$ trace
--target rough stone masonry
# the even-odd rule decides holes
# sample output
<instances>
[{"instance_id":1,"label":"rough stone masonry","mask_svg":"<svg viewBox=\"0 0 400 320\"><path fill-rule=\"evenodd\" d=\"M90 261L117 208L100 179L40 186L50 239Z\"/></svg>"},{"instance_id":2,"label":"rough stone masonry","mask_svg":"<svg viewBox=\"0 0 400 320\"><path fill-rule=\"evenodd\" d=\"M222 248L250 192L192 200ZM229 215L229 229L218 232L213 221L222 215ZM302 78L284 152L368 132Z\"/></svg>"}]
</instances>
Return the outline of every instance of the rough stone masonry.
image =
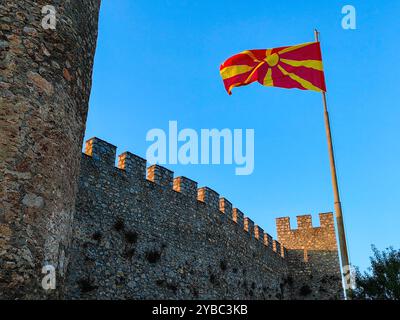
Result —
<instances>
[{"instance_id":1,"label":"rough stone masonry","mask_svg":"<svg viewBox=\"0 0 400 320\"><path fill-rule=\"evenodd\" d=\"M289 218L276 219L279 243L238 209L233 207L229 200L220 197L218 193L207 187L199 188L196 182L184 177L173 177L173 172L156 164L148 168L146 178L146 160L128 152L121 154L115 167L116 147L98 138L87 140L85 152L82 156L81 170L73 231L73 241L67 278L66 297L72 299L339 299L343 297L333 215L329 213L320 215L320 227L312 227L311 216L298 216L298 229L291 228Z\"/></svg>"},{"instance_id":2,"label":"rough stone masonry","mask_svg":"<svg viewBox=\"0 0 400 320\"><path fill-rule=\"evenodd\" d=\"M56 8L56 30L42 28L42 8L50 2L43 0L0 0L0 7L0 209L0 298L19 299L62 297L64 275L68 262L68 249L71 238L71 225L75 208L75 198L79 171L80 153L88 109L88 101L91 87L92 67L97 38L97 25L100 0L52 0L50 4ZM42 266L48 264L55 265L57 272L57 290L49 295L41 288Z\"/></svg>"},{"instance_id":3,"label":"rough stone masonry","mask_svg":"<svg viewBox=\"0 0 400 320\"><path fill-rule=\"evenodd\" d=\"M93 60L97 36L97 24L100 0L51 0L57 15L56 31L42 29L42 7L50 3L42 0L1 0L0 5L0 287L0 299L107 299L178 299L342 299L339 261L332 214L320 214L320 227L312 227L310 216L298 217L298 229L292 229L287 218L277 220L279 243L228 201L210 188L197 188L197 183L185 177L173 178L173 172L158 165L146 169L146 160L127 152L119 156L118 168L115 164L116 147L97 138L87 141L85 155L81 154L82 139L85 127L91 83ZM46 264L56 267L56 291L46 291L41 287L42 269Z\"/></svg>"}]
</instances>

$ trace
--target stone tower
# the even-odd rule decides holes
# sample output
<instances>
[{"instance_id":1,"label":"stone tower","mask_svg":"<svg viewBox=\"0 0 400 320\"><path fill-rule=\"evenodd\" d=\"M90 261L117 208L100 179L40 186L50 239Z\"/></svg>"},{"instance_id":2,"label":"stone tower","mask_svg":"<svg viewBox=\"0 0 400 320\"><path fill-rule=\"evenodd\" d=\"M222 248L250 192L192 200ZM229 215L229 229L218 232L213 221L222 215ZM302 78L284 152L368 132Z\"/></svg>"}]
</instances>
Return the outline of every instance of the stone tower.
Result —
<instances>
[{"instance_id":1,"label":"stone tower","mask_svg":"<svg viewBox=\"0 0 400 320\"><path fill-rule=\"evenodd\" d=\"M290 263L290 272L296 280L294 284L298 285L300 290L291 290L297 293L291 299L306 299L310 297L307 291L312 292L318 292L319 299L330 299L334 297L337 299L343 299L343 291L339 257L338 253L334 218L332 213L319 214L320 226L314 228L311 215L297 216L297 229L292 228L288 217L282 218L276 220L278 240L287 250L287 258Z\"/></svg>"},{"instance_id":2,"label":"stone tower","mask_svg":"<svg viewBox=\"0 0 400 320\"><path fill-rule=\"evenodd\" d=\"M73 219L81 153L81 148L88 108L93 62L96 44L100 0L24 0L1 0L0 6L0 204L0 299L62 298L64 277L68 262L68 250L71 234L71 223ZM42 268L45 264L55 266L57 290L47 292L42 287ZM48 12L44 7L49 4L55 7L56 29L43 28L42 21Z\"/></svg>"}]
</instances>

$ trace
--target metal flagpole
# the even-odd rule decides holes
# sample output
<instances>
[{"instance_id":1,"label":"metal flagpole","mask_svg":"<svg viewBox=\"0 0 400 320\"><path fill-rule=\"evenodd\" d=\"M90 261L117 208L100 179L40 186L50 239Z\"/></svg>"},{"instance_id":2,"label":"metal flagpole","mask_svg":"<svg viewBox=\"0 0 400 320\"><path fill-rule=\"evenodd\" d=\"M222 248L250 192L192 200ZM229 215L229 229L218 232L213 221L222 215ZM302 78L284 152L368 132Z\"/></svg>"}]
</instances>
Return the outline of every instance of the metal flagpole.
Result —
<instances>
[{"instance_id":1,"label":"metal flagpole","mask_svg":"<svg viewBox=\"0 0 400 320\"><path fill-rule=\"evenodd\" d=\"M336 170L334 154L330 125L329 115L327 105L326 93L322 92L324 111L324 115L326 134L328 143L328 147L330 160L330 167L331 171L333 188L334 196L334 206L335 210L337 227L339 239L340 251L342 266L342 271L346 273L350 272L350 266L347 247L345 231L341 204L339 191ZM319 32L315 29L315 36L316 42L319 42ZM347 282L345 278L345 286L346 292L349 288Z\"/></svg>"}]
</instances>

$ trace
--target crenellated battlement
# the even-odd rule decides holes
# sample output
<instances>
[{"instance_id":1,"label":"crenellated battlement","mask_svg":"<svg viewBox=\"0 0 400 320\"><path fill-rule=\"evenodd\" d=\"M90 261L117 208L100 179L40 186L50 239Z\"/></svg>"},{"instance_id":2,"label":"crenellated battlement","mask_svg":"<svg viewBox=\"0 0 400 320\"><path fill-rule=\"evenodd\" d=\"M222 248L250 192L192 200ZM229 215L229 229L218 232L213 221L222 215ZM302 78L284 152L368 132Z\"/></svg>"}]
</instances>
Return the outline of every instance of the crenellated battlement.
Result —
<instances>
[{"instance_id":1,"label":"crenellated battlement","mask_svg":"<svg viewBox=\"0 0 400 320\"><path fill-rule=\"evenodd\" d=\"M85 153L82 157L75 223L74 247L68 282L69 296L76 298L87 297L79 288L82 282L91 284L89 288L96 288L88 296L95 298L152 298L211 299L225 298L236 299L284 299L333 298L340 297L340 271L337 252L333 214L320 214L320 225L314 228L311 215L297 216L297 228L292 228L289 217L276 219L278 236L276 240L228 199L209 187L199 187L197 182L183 176L174 177L174 172L160 165L152 165L148 167L146 159L129 152L120 153L116 167L117 148L104 140L93 138L86 142ZM306 285L311 288L312 296L301 296Z\"/></svg>"},{"instance_id":2,"label":"crenellated battlement","mask_svg":"<svg viewBox=\"0 0 400 320\"><path fill-rule=\"evenodd\" d=\"M339 259L334 223L334 217L332 213L320 213L319 218L320 226L313 226L312 215L302 215L296 217L297 223L297 228L292 227L290 221L290 217L285 217L276 219L278 239L284 247L284 255L289 262L291 274L299 280L304 286L313 279L311 283L317 287L323 285L327 287L325 290L336 292L337 297L342 297L341 286L341 279ZM274 246L278 245L274 243Z\"/></svg>"},{"instance_id":3,"label":"crenellated battlement","mask_svg":"<svg viewBox=\"0 0 400 320\"><path fill-rule=\"evenodd\" d=\"M323 213L319 215L320 221L320 227L313 227L312 219L312 215L302 215L296 217L297 223L297 229L291 228L290 217L276 218L276 222L278 237L276 241L249 217L245 216L243 212L233 206L229 200L220 196L217 192L208 187L204 187L198 188L197 182L185 177L178 177L174 178L174 172L160 165L152 165L146 169L146 160L136 155L129 152L125 152L118 156L118 168L124 172L135 181L139 179L150 181L164 189L174 191L179 193L190 199L195 200L225 215L247 234L252 239L262 244L282 257L286 257L288 249L309 251L314 249L333 250L337 250L333 215L330 213ZM91 138L86 143L85 154L106 166L111 167L115 167L116 153L116 146L98 138Z\"/></svg>"},{"instance_id":4,"label":"crenellated battlement","mask_svg":"<svg viewBox=\"0 0 400 320\"><path fill-rule=\"evenodd\" d=\"M218 193L208 187L203 187L198 189L198 200L215 209L219 209L219 201L220 197Z\"/></svg>"},{"instance_id":5,"label":"crenellated battlement","mask_svg":"<svg viewBox=\"0 0 400 320\"><path fill-rule=\"evenodd\" d=\"M183 194L190 198L196 199L197 200L198 187L198 183L188 178L184 177L178 177L174 179L173 185L173 189L178 192Z\"/></svg>"},{"instance_id":6,"label":"crenellated battlement","mask_svg":"<svg viewBox=\"0 0 400 320\"><path fill-rule=\"evenodd\" d=\"M291 227L290 217L284 217L276 219L277 228L280 230L288 230L295 231L293 230L312 229L319 228L330 229L334 229L334 219L332 213L320 213L319 216L320 227L313 227L312 216L310 215L301 215L296 217L297 223L297 229Z\"/></svg>"},{"instance_id":7,"label":"crenellated battlement","mask_svg":"<svg viewBox=\"0 0 400 320\"><path fill-rule=\"evenodd\" d=\"M105 164L105 165L114 166L115 164L117 147L105 141L95 137L94 137L86 141L85 146L85 154L92 157L92 158Z\"/></svg>"},{"instance_id":8,"label":"crenellated battlement","mask_svg":"<svg viewBox=\"0 0 400 320\"><path fill-rule=\"evenodd\" d=\"M146 177L146 160L140 157L129 152L126 152L119 155L118 160L118 168L125 171L127 174L129 176L136 179L145 179Z\"/></svg>"},{"instance_id":9,"label":"crenellated battlement","mask_svg":"<svg viewBox=\"0 0 400 320\"><path fill-rule=\"evenodd\" d=\"M297 228L291 228L290 217L277 218L276 223L279 242L282 242L287 249L323 250L337 251L337 246L334 223L334 218L332 213L319 213L320 226L316 227L313 226L312 217L311 215L305 215L297 216Z\"/></svg>"},{"instance_id":10,"label":"crenellated battlement","mask_svg":"<svg viewBox=\"0 0 400 320\"><path fill-rule=\"evenodd\" d=\"M226 215L233 218L233 207L231 202L225 198L221 197L219 201L219 210Z\"/></svg>"},{"instance_id":11,"label":"crenellated battlement","mask_svg":"<svg viewBox=\"0 0 400 320\"><path fill-rule=\"evenodd\" d=\"M153 165L147 168L145 159L130 152L124 152L118 156L118 164L117 168L135 183L140 180L145 181L150 181L165 190L169 190L177 192L183 195L190 201L195 199L200 203L213 209L224 215L238 227L248 234L249 238L263 245L267 249L272 250L280 256L284 258L284 248L279 242L275 240L259 226L255 224L251 218L247 217L238 209L233 207L232 203L227 199L221 196L215 191L208 187L204 187L198 188L198 183L188 178L182 176L174 178L174 172L160 165ZM101 139L95 137L86 141L85 146L85 154L103 166L111 168L115 168L116 154L117 147Z\"/></svg>"},{"instance_id":12,"label":"crenellated battlement","mask_svg":"<svg viewBox=\"0 0 400 320\"><path fill-rule=\"evenodd\" d=\"M147 179L162 187L169 188L167 189L172 189L173 185L174 173L170 170L164 167L157 165L151 165L147 170Z\"/></svg>"},{"instance_id":13,"label":"crenellated battlement","mask_svg":"<svg viewBox=\"0 0 400 320\"><path fill-rule=\"evenodd\" d=\"M292 228L289 217L285 217L276 219L277 232L279 241L284 245L286 253L292 258L305 262L319 270L333 275L340 278L340 274L339 261L334 223L334 218L332 213L319 213L320 226L313 226L312 215L307 215L297 216L297 228ZM301 268L295 272L303 273Z\"/></svg>"}]
</instances>

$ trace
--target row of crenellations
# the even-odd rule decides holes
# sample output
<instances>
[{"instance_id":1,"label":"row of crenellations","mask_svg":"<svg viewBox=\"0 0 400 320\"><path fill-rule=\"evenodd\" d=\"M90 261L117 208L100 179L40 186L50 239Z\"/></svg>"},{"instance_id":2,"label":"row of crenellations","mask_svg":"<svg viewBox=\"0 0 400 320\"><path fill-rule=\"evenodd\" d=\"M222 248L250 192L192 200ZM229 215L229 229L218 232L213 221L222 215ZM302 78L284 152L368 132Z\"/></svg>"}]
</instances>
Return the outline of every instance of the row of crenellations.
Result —
<instances>
[{"instance_id":1,"label":"row of crenellations","mask_svg":"<svg viewBox=\"0 0 400 320\"><path fill-rule=\"evenodd\" d=\"M289 216L287 217L277 218L276 221L277 229L282 233L290 231L303 230L307 231L307 230L319 228L328 229L334 230L334 218L332 213L320 213L319 215L320 227L313 227L312 216L310 215L302 215L296 217L297 221L297 228L292 228Z\"/></svg>"},{"instance_id":2,"label":"row of crenellations","mask_svg":"<svg viewBox=\"0 0 400 320\"><path fill-rule=\"evenodd\" d=\"M174 190L190 198L196 199L217 210L224 214L232 220L251 237L262 243L267 247L283 257L286 257L286 250L279 242L275 240L259 226L254 224L252 220L244 215L239 209L233 207L230 201L225 198L220 197L218 193L208 187L198 188L197 182L185 177L173 177L174 173L168 169L158 165L151 165L147 170L147 179L160 186ZM86 141L85 150L85 154L100 162L104 165L115 166L116 152L117 147L105 141L95 137ZM129 152L125 152L118 156L118 168L125 171L130 177L137 179L146 179L146 160Z\"/></svg>"}]
</instances>

